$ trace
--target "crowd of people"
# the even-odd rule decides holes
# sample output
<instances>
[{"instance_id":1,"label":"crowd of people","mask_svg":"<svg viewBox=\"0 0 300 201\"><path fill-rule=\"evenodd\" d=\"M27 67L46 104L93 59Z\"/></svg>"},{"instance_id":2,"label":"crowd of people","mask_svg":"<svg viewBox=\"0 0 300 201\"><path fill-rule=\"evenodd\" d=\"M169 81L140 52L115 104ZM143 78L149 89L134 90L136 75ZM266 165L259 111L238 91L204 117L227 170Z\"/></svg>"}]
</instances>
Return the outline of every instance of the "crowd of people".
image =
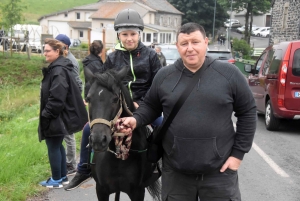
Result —
<instances>
[{"instance_id":1,"label":"crowd of people","mask_svg":"<svg viewBox=\"0 0 300 201\"><path fill-rule=\"evenodd\" d=\"M118 71L124 68L130 68L124 82L130 92L134 104L137 109L131 117L118 119L123 132L130 132L140 126L150 125L158 126L167 117L186 87L199 70L202 74L197 83L166 131L162 142L164 150L162 162L162 199L203 201L224 200L241 200L238 179L238 170L245 154L250 150L253 140L256 127L256 106L251 92L241 72L232 64L220 62L205 55L209 41L202 26L196 23L186 23L179 28L176 40L176 46L181 57L173 64L168 66L159 46L154 49L145 46L141 41L141 35L144 28L144 22L137 11L130 9L125 9L118 14L113 25L119 42L107 56L104 63L100 57L104 53L102 40L96 40L91 43L89 48L90 54L82 60L83 70L88 69L93 73L102 73L109 69L114 69ZM84 87L79 75L80 69L77 61L69 50L70 40L66 35L59 34L55 39L46 39L44 54L49 66L43 70L43 78L41 88L41 97L39 131L39 139L46 141L52 176L48 180L42 181L40 185L51 188L63 188L69 191L78 187L83 183L91 179L91 171L88 165L89 151L87 147L89 141L90 129L84 100L88 93L91 84L86 75ZM82 135L79 164L76 164L76 150L74 133L82 130ZM238 120L235 131L231 118L233 111ZM69 183L68 176L75 173L74 177ZM66 152L62 143L64 139L66 143ZM84 98L81 97L82 88L84 88Z\"/></svg>"}]
</instances>

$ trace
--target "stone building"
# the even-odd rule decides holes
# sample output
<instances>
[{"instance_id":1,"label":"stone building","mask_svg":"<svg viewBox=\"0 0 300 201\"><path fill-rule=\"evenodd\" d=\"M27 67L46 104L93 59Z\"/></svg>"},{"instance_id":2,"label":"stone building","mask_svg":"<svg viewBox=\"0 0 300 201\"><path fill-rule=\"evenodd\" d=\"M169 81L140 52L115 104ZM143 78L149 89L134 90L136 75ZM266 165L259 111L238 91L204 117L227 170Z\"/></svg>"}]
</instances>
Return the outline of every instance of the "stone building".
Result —
<instances>
[{"instance_id":1,"label":"stone building","mask_svg":"<svg viewBox=\"0 0 300 201\"><path fill-rule=\"evenodd\" d=\"M300 1L298 0L273 0L272 5L272 22L270 34L270 44L276 44L280 42L285 41L299 40L300 38Z\"/></svg>"}]
</instances>

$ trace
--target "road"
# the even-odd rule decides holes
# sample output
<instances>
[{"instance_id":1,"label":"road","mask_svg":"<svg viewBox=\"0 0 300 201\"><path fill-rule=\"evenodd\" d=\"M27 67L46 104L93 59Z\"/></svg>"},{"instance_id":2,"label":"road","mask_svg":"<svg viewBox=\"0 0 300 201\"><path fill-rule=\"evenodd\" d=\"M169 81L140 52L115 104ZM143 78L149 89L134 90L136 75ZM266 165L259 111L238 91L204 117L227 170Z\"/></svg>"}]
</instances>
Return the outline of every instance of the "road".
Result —
<instances>
[{"instance_id":1,"label":"road","mask_svg":"<svg viewBox=\"0 0 300 201\"><path fill-rule=\"evenodd\" d=\"M267 131L265 128L263 116L258 116L257 129L253 146L250 152L246 154L239 170L239 179L242 196L242 201L300 201L300 148L299 144L300 140L300 121L284 122L284 123L280 131L274 132ZM92 180L75 190L71 191L66 191L62 189L58 189L50 190L45 200L50 201L83 201L81 200L97 201L95 190L95 184ZM127 195L123 194L121 196L121 201L130 201ZM152 199L147 192L145 200L148 201L152 201ZM114 197L110 195L110 201L113 201ZM233 117L234 125L236 121L235 117Z\"/></svg>"}]
</instances>

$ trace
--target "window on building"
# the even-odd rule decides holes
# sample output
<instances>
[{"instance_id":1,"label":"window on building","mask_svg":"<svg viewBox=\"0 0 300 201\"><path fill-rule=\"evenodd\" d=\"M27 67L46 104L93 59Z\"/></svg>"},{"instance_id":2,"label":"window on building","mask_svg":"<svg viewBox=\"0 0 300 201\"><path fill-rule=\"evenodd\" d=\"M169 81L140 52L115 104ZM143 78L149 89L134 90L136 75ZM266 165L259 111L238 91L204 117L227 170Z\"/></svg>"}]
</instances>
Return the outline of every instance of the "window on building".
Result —
<instances>
[{"instance_id":1,"label":"window on building","mask_svg":"<svg viewBox=\"0 0 300 201\"><path fill-rule=\"evenodd\" d=\"M65 12L64 17L68 17L68 13L66 13Z\"/></svg>"},{"instance_id":2,"label":"window on building","mask_svg":"<svg viewBox=\"0 0 300 201\"><path fill-rule=\"evenodd\" d=\"M174 26L177 27L178 21L178 19L176 17L174 20Z\"/></svg>"},{"instance_id":3,"label":"window on building","mask_svg":"<svg viewBox=\"0 0 300 201\"><path fill-rule=\"evenodd\" d=\"M83 33L85 33L83 31L79 31L79 37L83 37Z\"/></svg>"},{"instance_id":4,"label":"window on building","mask_svg":"<svg viewBox=\"0 0 300 201\"><path fill-rule=\"evenodd\" d=\"M144 42L151 42L151 33L146 33L146 41Z\"/></svg>"},{"instance_id":5,"label":"window on building","mask_svg":"<svg viewBox=\"0 0 300 201\"><path fill-rule=\"evenodd\" d=\"M171 19L172 18L168 17L168 25L171 25Z\"/></svg>"},{"instance_id":6,"label":"window on building","mask_svg":"<svg viewBox=\"0 0 300 201\"><path fill-rule=\"evenodd\" d=\"M163 26L163 15L162 17L161 15L159 24L162 26Z\"/></svg>"},{"instance_id":7,"label":"window on building","mask_svg":"<svg viewBox=\"0 0 300 201\"><path fill-rule=\"evenodd\" d=\"M102 23L100 23L100 27L103 28L104 26L104 24Z\"/></svg>"},{"instance_id":8,"label":"window on building","mask_svg":"<svg viewBox=\"0 0 300 201\"><path fill-rule=\"evenodd\" d=\"M153 43L158 43L158 33L153 33Z\"/></svg>"},{"instance_id":9,"label":"window on building","mask_svg":"<svg viewBox=\"0 0 300 201\"><path fill-rule=\"evenodd\" d=\"M80 19L80 13L76 13L76 19Z\"/></svg>"}]
</instances>

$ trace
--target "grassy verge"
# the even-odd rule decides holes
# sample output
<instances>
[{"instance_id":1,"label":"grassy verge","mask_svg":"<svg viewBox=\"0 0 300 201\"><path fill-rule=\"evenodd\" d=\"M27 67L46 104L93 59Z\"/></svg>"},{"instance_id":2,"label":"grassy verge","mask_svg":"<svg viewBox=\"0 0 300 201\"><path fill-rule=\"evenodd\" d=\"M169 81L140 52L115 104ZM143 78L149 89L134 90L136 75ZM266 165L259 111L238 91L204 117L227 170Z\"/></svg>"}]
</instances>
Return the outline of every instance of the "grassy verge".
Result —
<instances>
[{"instance_id":1,"label":"grassy verge","mask_svg":"<svg viewBox=\"0 0 300 201\"><path fill-rule=\"evenodd\" d=\"M45 65L43 57L37 56L29 60L23 55L16 54L11 58L5 59L1 53L0 55L0 145L0 200L11 201L23 201L30 197L37 195L46 190L48 190L38 185L39 182L46 179L51 175L46 146L44 141L40 143L38 139L37 131L39 110L39 100L40 82L42 78L41 67ZM75 136L80 139L80 133Z\"/></svg>"}]
</instances>

